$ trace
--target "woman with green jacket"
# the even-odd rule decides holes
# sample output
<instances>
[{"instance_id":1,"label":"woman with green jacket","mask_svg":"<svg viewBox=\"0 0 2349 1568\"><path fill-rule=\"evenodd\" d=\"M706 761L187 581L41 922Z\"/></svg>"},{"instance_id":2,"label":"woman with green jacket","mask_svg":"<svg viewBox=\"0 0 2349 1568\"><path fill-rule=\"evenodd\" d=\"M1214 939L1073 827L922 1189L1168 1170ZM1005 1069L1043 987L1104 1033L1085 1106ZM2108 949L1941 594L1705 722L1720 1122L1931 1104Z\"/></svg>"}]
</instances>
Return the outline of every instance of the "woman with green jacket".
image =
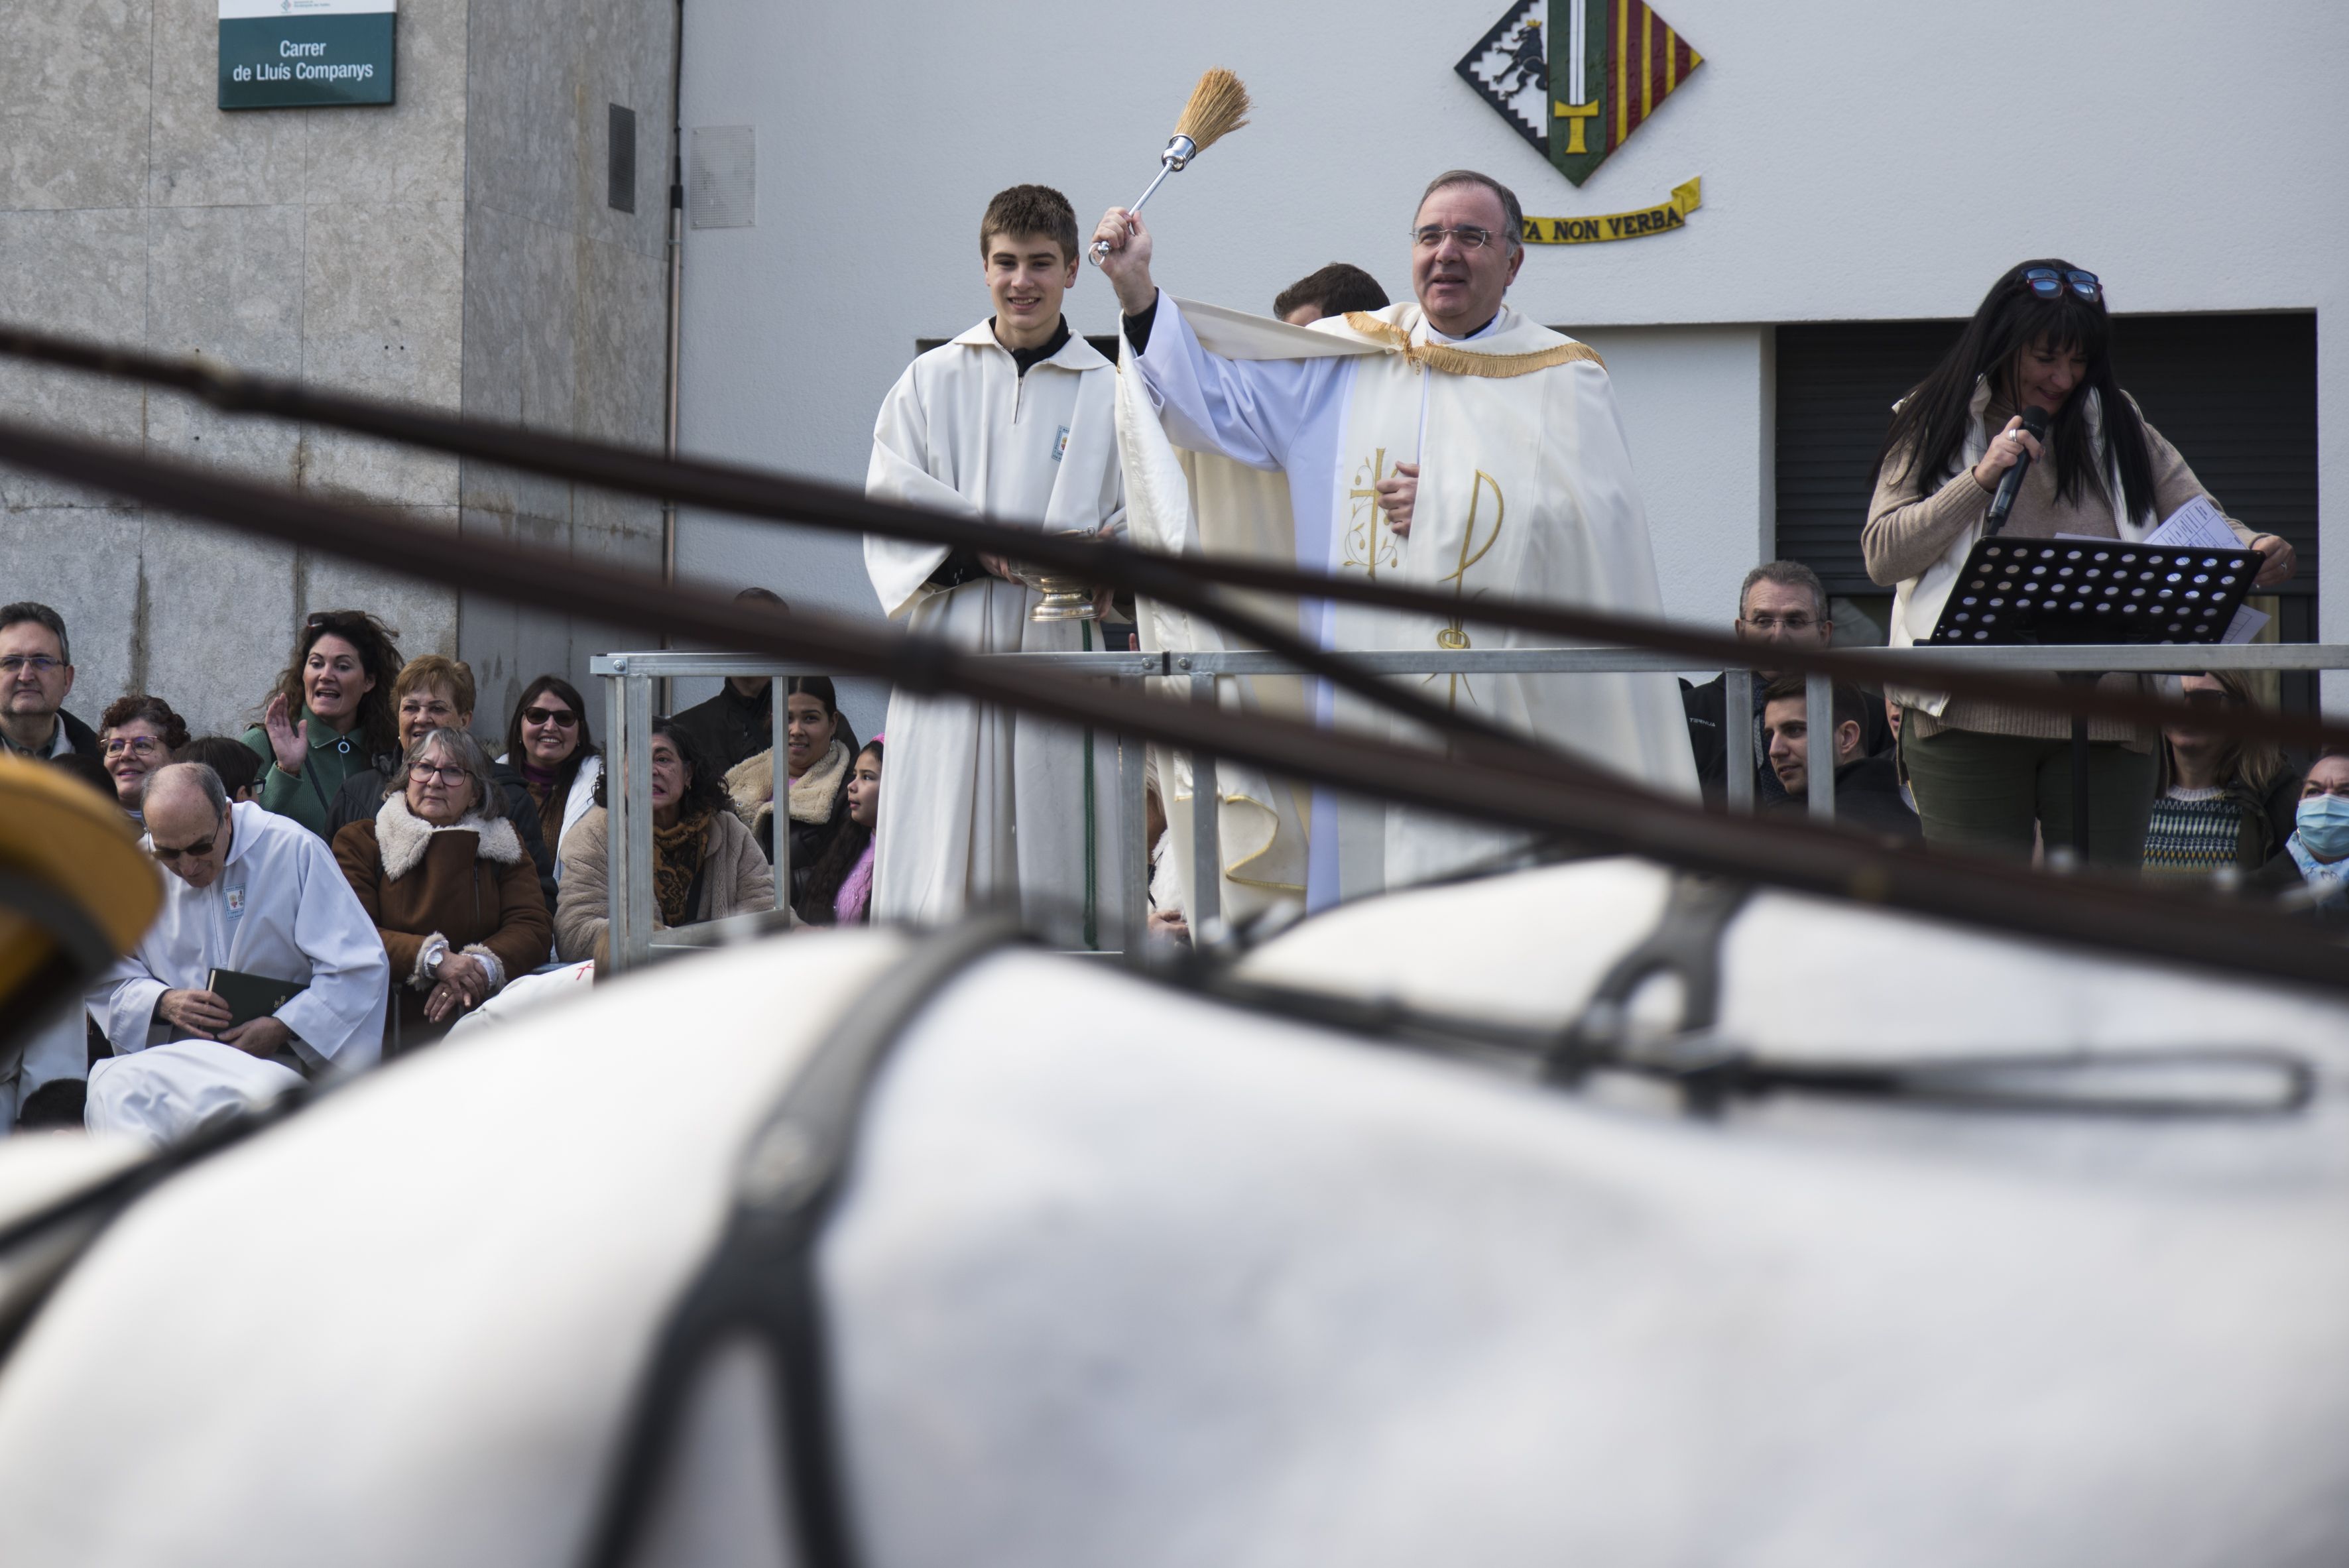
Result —
<instances>
[{"instance_id":1,"label":"woman with green jacket","mask_svg":"<svg viewBox=\"0 0 2349 1568\"><path fill-rule=\"evenodd\" d=\"M264 765L260 804L326 837L331 803L346 779L358 770L396 768L398 749L390 691L401 661L391 630L365 612L345 610L315 613L306 619L292 655L264 710L263 722L245 732L242 741Z\"/></svg>"}]
</instances>

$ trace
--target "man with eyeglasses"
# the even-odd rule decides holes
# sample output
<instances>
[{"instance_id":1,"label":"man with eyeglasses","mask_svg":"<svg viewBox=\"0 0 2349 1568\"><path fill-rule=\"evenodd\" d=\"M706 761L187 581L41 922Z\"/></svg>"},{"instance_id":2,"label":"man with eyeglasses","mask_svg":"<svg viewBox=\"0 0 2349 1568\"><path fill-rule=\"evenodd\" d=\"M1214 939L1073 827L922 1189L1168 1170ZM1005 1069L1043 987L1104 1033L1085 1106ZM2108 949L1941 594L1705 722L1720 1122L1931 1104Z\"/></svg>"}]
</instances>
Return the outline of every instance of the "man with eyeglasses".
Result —
<instances>
[{"instance_id":1,"label":"man with eyeglasses","mask_svg":"<svg viewBox=\"0 0 2349 1568\"><path fill-rule=\"evenodd\" d=\"M1507 596L1653 616L1662 614L1652 548L1609 380L1595 351L1512 311L1503 298L1523 265L1522 212L1514 194L1489 175L1454 169L1428 186L1408 228L1413 300L1298 327L1176 300L1154 284L1151 231L1124 209L1111 209L1093 233L1123 309L1126 360L1117 396L1133 536L1164 550L1268 555L1312 572L1351 574L1444 594L1459 606L1452 616L1398 616L1351 606L1304 605L1301 629L1327 648L1441 653L1544 645L1555 639L1478 623L1477 601ZM1417 810L1301 794L1233 769L1225 775L1226 907L1240 918L1302 892L1309 908L1463 870L1523 845L1522 834ZM1671 676L1661 674L1444 674L1422 681L1420 689L1459 711L1507 725L1661 792L1695 794L1684 719ZM1301 699L1318 722L1385 736L1391 726L1377 708L1315 684ZM1283 682L1250 681L1254 701L1279 708ZM1156 646L1176 645L1189 630L1178 617L1158 627ZM1181 834L1189 805L1179 790L1168 805Z\"/></svg>"},{"instance_id":2,"label":"man with eyeglasses","mask_svg":"<svg viewBox=\"0 0 2349 1568\"><path fill-rule=\"evenodd\" d=\"M75 752L94 761L103 761L96 732L61 707L76 678L65 624L57 611L44 603L24 600L0 607L0 747L12 753L50 761Z\"/></svg>"},{"instance_id":3,"label":"man with eyeglasses","mask_svg":"<svg viewBox=\"0 0 2349 1568\"><path fill-rule=\"evenodd\" d=\"M295 821L249 803L229 804L217 775L202 764L182 763L157 770L145 795L146 845L165 872L163 906L144 937L91 992L88 1002L115 1053L91 1068L86 1120L92 1130L118 1130L165 1142L321 1075L364 1068L380 1057L389 968L383 943L324 840ZM210 987L216 969L302 987L272 1013L239 1021L229 999Z\"/></svg>"},{"instance_id":4,"label":"man with eyeglasses","mask_svg":"<svg viewBox=\"0 0 2349 1568\"><path fill-rule=\"evenodd\" d=\"M1743 583L1733 633L1739 640L1754 644L1825 649L1832 645L1833 624L1826 590L1814 570L1797 561L1768 562L1750 571ZM1691 747L1706 799L1718 802L1726 795L1726 676L1701 684L1680 682ZM1756 805L1770 805L1787 797L1779 775L1770 765L1763 721L1764 692L1783 671L1758 667L1754 671L1752 723L1754 743ZM1874 757L1890 749L1893 738L1879 701L1862 717L1861 757Z\"/></svg>"}]
</instances>

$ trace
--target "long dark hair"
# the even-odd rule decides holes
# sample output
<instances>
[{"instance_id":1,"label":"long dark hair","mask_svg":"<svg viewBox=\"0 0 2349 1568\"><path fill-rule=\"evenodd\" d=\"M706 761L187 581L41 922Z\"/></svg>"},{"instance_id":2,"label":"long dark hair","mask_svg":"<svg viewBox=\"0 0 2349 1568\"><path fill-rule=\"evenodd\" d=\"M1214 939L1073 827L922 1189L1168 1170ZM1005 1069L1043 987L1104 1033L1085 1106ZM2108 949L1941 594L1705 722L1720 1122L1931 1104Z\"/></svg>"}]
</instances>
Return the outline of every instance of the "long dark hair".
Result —
<instances>
[{"instance_id":1,"label":"long dark hair","mask_svg":"<svg viewBox=\"0 0 2349 1568\"><path fill-rule=\"evenodd\" d=\"M357 609L317 612L308 616L296 640L289 664L277 679L271 695L286 696L292 717L298 721L304 710L303 672L316 642L328 634L351 643L373 685L360 699L355 728L362 738L367 757L385 764L400 756L392 687L402 663L396 641L398 633L373 615Z\"/></svg>"},{"instance_id":2,"label":"long dark hair","mask_svg":"<svg viewBox=\"0 0 2349 1568\"><path fill-rule=\"evenodd\" d=\"M551 692L569 706L578 720L578 743L571 755L558 769L549 799L565 800L585 759L596 754L586 707L577 689L560 676L550 674L541 676L529 684L512 709L506 738L506 758L518 769L523 766L527 756L523 740L523 714L541 696Z\"/></svg>"},{"instance_id":3,"label":"long dark hair","mask_svg":"<svg viewBox=\"0 0 2349 1568\"><path fill-rule=\"evenodd\" d=\"M822 703L835 727L834 739L844 743L854 755L858 749L856 738L852 727L838 709L833 682L830 677L803 676L788 677L784 696L805 695L814 697ZM778 743L785 738L775 737Z\"/></svg>"},{"instance_id":4,"label":"long dark hair","mask_svg":"<svg viewBox=\"0 0 2349 1568\"><path fill-rule=\"evenodd\" d=\"M1897 408L1878 456L1878 469L1900 459L1899 481L1920 479L1930 487L1953 467L1966 437L1975 387L1987 375L1995 397L2012 407L2017 399L2011 371L2023 350L2044 340L2051 352L2080 351L2086 362L2085 374L2055 417L2051 432L2057 494L2074 503L2090 485L2103 495L2109 469L2118 469L2127 514L2142 519L2156 507L2150 450L2141 416L2114 379L2109 353L2110 318L2103 298L2083 299L2067 284L2054 300L2041 298L2023 279L2027 270L2048 267L2062 275L2078 269L2058 258L2019 263L1992 287L1950 353ZM2091 452L2084 407L2090 389L2098 394L2104 449Z\"/></svg>"},{"instance_id":5,"label":"long dark hair","mask_svg":"<svg viewBox=\"0 0 2349 1568\"><path fill-rule=\"evenodd\" d=\"M685 730L671 717L655 717L650 723L650 737L669 738L687 771L688 780L678 801L681 818L688 818L704 810L731 814L731 808L720 780L710 768ZM595 806L607 806L606 789L611 780L612 769L607 767L599 774L593 796Z\"/></svg>"},{"instance_id":6,"label":"long dark hair","mask_svg":"<svg viewBox=\"0 0 2349 1568\"><path fill-rule=\"evenodd\" d=\"M834 905L839 892L867 845L873 841L875 830L857 822L852 814L843 816L840 827L811 866L805 889L793 906L802 920L815 924L835 923ZM885 760L885 742L878 737L858 751L858 758L869 752L879 763Z\"/></svg>"}]
</instances>

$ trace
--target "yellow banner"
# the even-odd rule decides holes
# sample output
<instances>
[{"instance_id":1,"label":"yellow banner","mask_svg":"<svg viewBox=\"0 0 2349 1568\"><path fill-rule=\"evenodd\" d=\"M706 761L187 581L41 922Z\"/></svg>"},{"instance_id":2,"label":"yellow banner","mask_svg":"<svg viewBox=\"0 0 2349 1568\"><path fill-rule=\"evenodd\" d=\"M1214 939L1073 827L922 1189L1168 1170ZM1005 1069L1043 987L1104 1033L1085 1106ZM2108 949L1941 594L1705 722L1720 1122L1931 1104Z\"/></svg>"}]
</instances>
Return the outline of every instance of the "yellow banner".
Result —
<instances>
[{"instance_id":1,"label":"yellow banner","mask_svg":"<svg viewBox=\"0 0 2349 1568\"><path fill-rule=\"evenodd\" d=\"M1668 201L1660 206L1619 213L1581 217L1526 217L1523 221L1523 240L1526 244L1571 244L1600 242L1647 236L1683 228L1687 215L1701 205L1701 176L1674 187Z\"/></svg>"}]
</instances>

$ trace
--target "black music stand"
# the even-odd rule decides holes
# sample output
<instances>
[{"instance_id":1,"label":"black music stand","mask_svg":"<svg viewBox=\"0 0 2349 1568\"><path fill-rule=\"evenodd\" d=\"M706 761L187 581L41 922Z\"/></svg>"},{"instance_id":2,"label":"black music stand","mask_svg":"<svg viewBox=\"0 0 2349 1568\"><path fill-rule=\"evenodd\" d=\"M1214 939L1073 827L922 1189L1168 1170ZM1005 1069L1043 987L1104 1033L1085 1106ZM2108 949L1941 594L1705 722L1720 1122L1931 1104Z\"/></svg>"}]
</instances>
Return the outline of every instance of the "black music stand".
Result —
<instances>
[{"instance_id":1,"label":"black music stand","mask_svg":"<svg viewBox=\"0 0 2349 1568\"><path fill-rule=\"evenodd\" d=\"M2221 641L2251 590L2261 560L2254 551L2134 544L2119 541L1991 537L1974 543L1927 645L1940 646L2128 645L2214 645ZM2072 732L2074 847L2084 864L2087 854L2087 724L2075 717ZM2066 681L2094 682L2099 672L2065 673Z\"/></svg>"}]
</instances>

